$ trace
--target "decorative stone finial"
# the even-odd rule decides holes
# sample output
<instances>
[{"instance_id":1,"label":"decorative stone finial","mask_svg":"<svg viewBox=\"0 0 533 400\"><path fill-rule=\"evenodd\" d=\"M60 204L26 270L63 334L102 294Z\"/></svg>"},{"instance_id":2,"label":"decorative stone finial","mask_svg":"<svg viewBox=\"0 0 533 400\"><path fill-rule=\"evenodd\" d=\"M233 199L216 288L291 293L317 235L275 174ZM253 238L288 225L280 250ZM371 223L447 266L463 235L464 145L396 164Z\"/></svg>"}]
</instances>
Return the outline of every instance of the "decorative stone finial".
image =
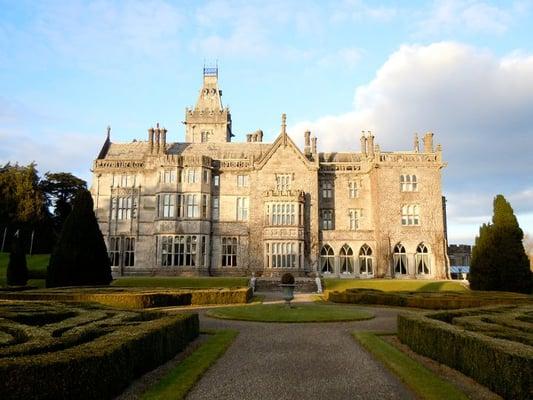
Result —
<instances>
[{"instance_id":1,"label":"decorative stone finial","mask_svg":"<svg viewBox=\"0 0 533 400\"><path fill-rule=\"evenodd\" d=\"M111 126L108 125L107 128L107 136L108 140L110 138Z\"/></svg>"},{"instance_id":2,"label":"decorative stone finial","mask_svg":"<svg viewBox=\"0 0 533 400\"><path fill-rule=\"evenodd\" d=\"M286 115L284 112L282 115L282 122L281 126L282 130L282 134L286 134Z\"/></svg>"}]
</instances>

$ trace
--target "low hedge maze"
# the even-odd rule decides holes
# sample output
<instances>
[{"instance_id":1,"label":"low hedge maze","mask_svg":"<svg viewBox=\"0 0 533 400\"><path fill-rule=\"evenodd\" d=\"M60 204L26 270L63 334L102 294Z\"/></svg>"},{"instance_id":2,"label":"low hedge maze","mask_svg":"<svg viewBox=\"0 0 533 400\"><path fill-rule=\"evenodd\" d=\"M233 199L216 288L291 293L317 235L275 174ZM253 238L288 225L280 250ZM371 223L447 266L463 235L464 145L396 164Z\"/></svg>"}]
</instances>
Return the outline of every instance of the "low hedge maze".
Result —
<instances>
[{"instance_id":1,"label":"low hedge maze","mask_svg":"<svg viewBox=\"0 0 533 400\"><path fill-rule=\"evenodd\" d=\"M413 313L398 315L398 335L401 341L420 354L434 359L466 374L505 398L512 399L533 399L533 305L516 305L419 314Z\"/></svg>"},{"instance_id":2,"label":"low hedge maze","mask_svg":"<svg viewBox=\"0 0 533 400\"><path fill-rule=\"evenodd\" d=\"M134 379L172 358L199 334L198 314L167 315L155 312L120 310L105 308L97 305L49 302L32 302L0 301L0 399L109 399L117 395Z\"/></svg>"},{"instance_id":3,"label":"low hedge maze","mask_svg":"<svg viewBox=\"0 0 533 400\"><path fill-rule=\"evenodd\" d=\"M471 291L467 292L386 292L372 289L349 289L342 292L337 291L327 292L327 300L339 303L366 304L370 304L429 309L456 309L487 306L490 305L525 303L523 304L533 304L533 296L515 293Z\"/></svg>"}]
</instances>

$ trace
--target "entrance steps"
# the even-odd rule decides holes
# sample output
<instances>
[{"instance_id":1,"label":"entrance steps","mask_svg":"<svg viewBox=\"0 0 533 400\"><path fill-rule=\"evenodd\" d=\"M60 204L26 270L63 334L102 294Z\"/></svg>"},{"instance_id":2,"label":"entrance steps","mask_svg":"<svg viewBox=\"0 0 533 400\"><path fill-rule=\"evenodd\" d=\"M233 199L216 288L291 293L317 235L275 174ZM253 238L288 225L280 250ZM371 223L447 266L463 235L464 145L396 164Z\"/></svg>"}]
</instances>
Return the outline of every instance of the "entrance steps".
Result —
<instances>
[{"instance_id":1,"label":"entrance steps","mask_svg":"<svg viewBox=\"0 0 533 400\"><path fill-rule=\"evenodd\" d=\"M281 284L280 278L258 277L255 282L255 292L281 292L280 284ZM297 277L295 279L295 292L304 293L317 293L317 284L315 278Z\"/></svg>"}]
</instances>

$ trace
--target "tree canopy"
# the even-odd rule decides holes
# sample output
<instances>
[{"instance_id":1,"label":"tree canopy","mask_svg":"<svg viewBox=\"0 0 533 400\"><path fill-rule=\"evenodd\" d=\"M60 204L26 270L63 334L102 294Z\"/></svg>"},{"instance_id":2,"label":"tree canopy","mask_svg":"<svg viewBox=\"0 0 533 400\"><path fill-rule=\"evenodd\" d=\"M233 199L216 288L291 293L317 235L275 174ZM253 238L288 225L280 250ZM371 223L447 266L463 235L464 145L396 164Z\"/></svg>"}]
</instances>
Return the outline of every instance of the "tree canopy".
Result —
<instances>
[{"instance_id":1,"label":"tree canopy","mask_svg":"<svg viewBox=\"0 0 533 400\"><path fill-rule=\"evenodd\" d=\"M493 204L493 216L491 224L483 224L480 228L480 232L473 249L470 273L470 287L475 290L494 290L530 293L532 289L533 279L529 266L529 260L523 247L523 232L520 228L510 203L501 195L496 195Z\"/></svg>"}]
</instances>

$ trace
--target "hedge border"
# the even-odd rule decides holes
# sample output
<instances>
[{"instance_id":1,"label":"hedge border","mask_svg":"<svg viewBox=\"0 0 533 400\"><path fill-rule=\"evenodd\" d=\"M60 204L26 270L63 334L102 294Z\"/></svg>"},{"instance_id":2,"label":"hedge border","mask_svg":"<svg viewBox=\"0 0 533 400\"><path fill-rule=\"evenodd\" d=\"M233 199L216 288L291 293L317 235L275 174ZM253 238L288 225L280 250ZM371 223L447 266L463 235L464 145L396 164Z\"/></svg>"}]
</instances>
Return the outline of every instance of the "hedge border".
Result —
<instances>
[{"instance_id":1,"label":"hedge border","mask_svg":"<svg viewBox=\"0 0 533 400\"><path fill-rule=\"evenodd\" d=\"M494 307L434 313L417 314L411 313L398 315L398 337L413 350L418 353L438 361L462 372L506 398L519 399L528 399L533 398L533 348L523 344L489 337L479 333L468 331L443 321L474 312L508 311L508 307Z\"/></svg>"},{"instance_id":2,"label":"hedge border","mask_svg":"<svg viewBox=\"0 0 533 400\"><path fill-rule=\"evenodd\" d=\"M11 357L0 359L0 398L7 400L12 399L22 400L29 399L110 399L119 394L132 380L172 358L199 334L199 320L197 314L183 314L171 316L164 316L159 319L148 321L136 327L128 327L98 338L91 342L60 351L30 356Z\"/></svg>"},{"instance_id":3,"label":"hedge border","mask_svg":"<svg viewBox=\"0 0 533 400\"><path fill-rule=\"evenodd\" d=\"M0 293L0 300L39 301L37 300L58 301L93 302L115 307L134 309L191 305L228 304L241 304L248 303L253 297L252 288L191 290L187 291L181 290L148 290L108 289L104 288L91 290L86 288L69 288L68 291L54 290L46 290L5 293Z\"/></svg>"},{"instance_id":4,"label":"hedge border","mask_svg":"<svg viewBox=\"0 0 533 400\"><path fill-rule=\"evenodd\" d=\"M481 292L475 292L476 294L456 292L384 292L373 289L349 289L343 292L335 291L327 291L326 296L327 300L338 303L363 304L373 304L403 307L409 307L435 310L442 309L446 310L506 304L513 303L533 304L533 296L507 293Z\"/></svg>"}]
</instances>

